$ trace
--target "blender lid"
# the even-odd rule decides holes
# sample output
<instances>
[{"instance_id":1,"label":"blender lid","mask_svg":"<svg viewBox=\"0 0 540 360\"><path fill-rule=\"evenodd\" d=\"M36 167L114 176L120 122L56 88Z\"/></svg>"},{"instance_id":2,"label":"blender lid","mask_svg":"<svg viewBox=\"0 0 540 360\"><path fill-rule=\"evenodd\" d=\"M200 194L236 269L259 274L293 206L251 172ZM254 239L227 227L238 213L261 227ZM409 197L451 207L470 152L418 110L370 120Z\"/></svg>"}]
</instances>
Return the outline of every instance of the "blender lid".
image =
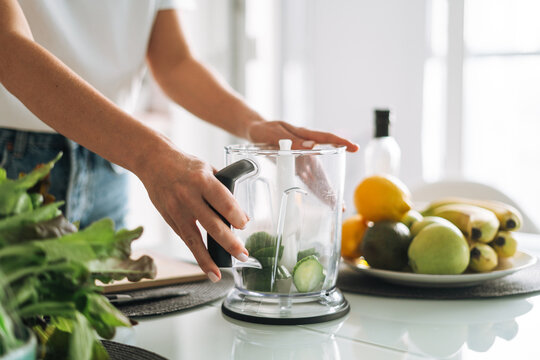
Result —
<instances>
[{"instance_id":1,"label":"blender lid","mask_svg":"<svg viewBox=\"0 0 540 360\"><path fill-rule=\"evenodd\" d=\"M268 155L277 155L287 153L294 155L324 155L335 154L345 152L346 146L337 146L330 144L318 144L312 149L301 149L281 150L278 145L273 145L258 143L252 144L248 143L246 144L238 144L228 145L224 147L227 153L238 153Z\"/></svg>"}]
</instances>

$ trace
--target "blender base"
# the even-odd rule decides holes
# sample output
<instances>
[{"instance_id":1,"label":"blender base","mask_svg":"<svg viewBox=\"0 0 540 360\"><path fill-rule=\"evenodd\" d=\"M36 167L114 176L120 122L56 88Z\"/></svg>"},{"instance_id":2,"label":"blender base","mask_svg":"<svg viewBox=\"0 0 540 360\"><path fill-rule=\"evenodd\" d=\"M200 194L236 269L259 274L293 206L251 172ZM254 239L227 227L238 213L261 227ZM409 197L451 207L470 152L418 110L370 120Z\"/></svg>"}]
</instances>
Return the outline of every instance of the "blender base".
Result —
<instances>
[{"instance_id":1,"label":"blender base","mask_svg":"<svg viewBox=\"0 0 540 360\"><path fill-rule=\"evenodd\" d=\"M349 304L340 291L336 287L324 293L311 296L288 297L290 296L277 297L252 296L233 288L222 304L222 313L234 319L252 323L276 325L292 325L311 324L329 321L343 317L349 312L350 308Z\"/></svg>"}]
</instances>

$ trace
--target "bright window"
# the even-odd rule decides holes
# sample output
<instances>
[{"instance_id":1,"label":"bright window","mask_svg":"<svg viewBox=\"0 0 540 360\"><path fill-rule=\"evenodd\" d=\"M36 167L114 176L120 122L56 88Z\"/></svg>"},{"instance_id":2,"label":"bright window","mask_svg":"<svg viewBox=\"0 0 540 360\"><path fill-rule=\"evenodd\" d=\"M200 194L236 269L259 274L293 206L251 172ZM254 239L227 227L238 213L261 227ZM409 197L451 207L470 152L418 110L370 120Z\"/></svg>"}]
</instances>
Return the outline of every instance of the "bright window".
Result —
<instances>
[{"instance_id":1,"label":"bright window","mask_svg":"<svg viewBox=\"0 0 540 360\"><path fill-rule=\"evenodd\" d=\"M463 78L463 133L462 170L465 177L493 185L503 190L520 204L536 223L540 225L540 188L538 184L540 177L540 144L538 139L540 131L540 23L537 18L540 11L540 2L536 0L465 0Z\"/></svg>"}]
</instances>

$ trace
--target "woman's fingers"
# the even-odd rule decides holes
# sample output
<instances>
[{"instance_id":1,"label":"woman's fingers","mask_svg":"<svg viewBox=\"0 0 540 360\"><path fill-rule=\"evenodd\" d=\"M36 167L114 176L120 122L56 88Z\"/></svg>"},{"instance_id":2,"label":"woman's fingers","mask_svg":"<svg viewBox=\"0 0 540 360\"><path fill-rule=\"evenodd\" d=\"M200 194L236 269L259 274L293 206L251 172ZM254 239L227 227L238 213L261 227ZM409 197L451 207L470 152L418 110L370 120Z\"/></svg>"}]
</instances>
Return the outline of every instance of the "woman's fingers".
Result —
<instances>
[{"instance_id":1,"label":"woman's fingers","mask_svg":"<svg viewBox=\"0 0 540 360\"><path fill-rule=\"evenodd\" d=\"M145 185L152 201L165 220L182 239L192 252L201 268L212 281L218 281L221 276L219 269L212 259L205 245L196 222L198 221L217 242L227 251L241 261L246 261L248 253L241 241L239 241L217 212L222 215L229 223L238 228L243 228L248 221L247 217L228 189L218 181L209 165L194 157L173 150L170 154L162 154L160 166L154 165L142 173L138 175Z\"/></svg>"},{"instance_id":2,"label":"woman's fingers","mask_svg":"<svg viewBox=\"0 0 540 360\"><path fill-rule=\"evenodd\" d=\"M229 226L225 224L221 218L204 202L193 205L192 210L199 222L212 237L218 243L229 253L241 261L246 261L248 253L244 246L237 238L231 230Z\"/></svg>"},{"instance_id":3,"label":"woman's fingers","mask_svg":"<svg viewBox=\"0 0 540 360\"><path fill-rule=\"evenodd\" d=\"M201 270L206 273L208 277L212 282L218 282L221 278L221 273L219 269L212 259L207 250L202 239L202 237L194 219L189 220L181 220L175 221L172 217L167 214L162 214L164 219L169 225L188 247L194 256ZM190 215L178 212L174 217L178 219L184 219Z\"/></svg>"},{"instance_id":4,"label":"woman's fingers","mask_svg":"<svg viewBox=\"0 0 540 360\"><path fill-rule=\"evenodd\" d=\"M236 200L230 191L214 177L215 178L209 180L209 183L205 187L202 194L203 198L234 227L240 229L244 228L249 220L248 216L245 213L240 207Z\"/></svg>"},{"instance_id":5,"label":"woman's fingers","mask_svg":"<svg viewBox=\"0 0 540 360\"><path fill-rule=\"evenodd\" d=\"M294 135L302 139L297 140L303 148L312 148L314 144L311 144L311 142L320 144L325 143L341 145L346 146L347 151L354 152L358 150L358 145L353 143L348 140L327 132L322 132L294 126L284 122L283 121L282 126Z\"/></svg>"}]
</instances>

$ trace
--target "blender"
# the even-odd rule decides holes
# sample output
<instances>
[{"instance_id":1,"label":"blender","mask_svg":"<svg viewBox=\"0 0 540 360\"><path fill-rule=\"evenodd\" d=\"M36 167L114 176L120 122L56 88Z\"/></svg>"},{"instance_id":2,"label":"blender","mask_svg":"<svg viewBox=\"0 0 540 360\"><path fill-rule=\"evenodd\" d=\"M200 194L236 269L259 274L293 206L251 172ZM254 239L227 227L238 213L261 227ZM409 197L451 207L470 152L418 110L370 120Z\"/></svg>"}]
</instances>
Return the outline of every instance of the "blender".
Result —
<instances>
[{"instance_id":1,"label":"blender","mask_svg":"<svg viewBox=\"0 0 540 360\"><path fill-rule=\"evenodd\" d=\"M341 220L345 169L345 147L336 147L332 145L319 145L309 150L292 150L292 140L284 139L279 141L279 147L259 144L233 145L225 147L226 167L216 173L216 177L231 191L237 201L251 219L244 229L231 229L244 244L250 255L249 261L242 262L230 256L211 236L207 235L207 242L209 253L218 266L232 268L235 285L222 304L222 312L232 318L250 322L268 324L308 324L338 319L349 312L349 304L335 285L340 257Z\"/></svg>"}]
</instances>

